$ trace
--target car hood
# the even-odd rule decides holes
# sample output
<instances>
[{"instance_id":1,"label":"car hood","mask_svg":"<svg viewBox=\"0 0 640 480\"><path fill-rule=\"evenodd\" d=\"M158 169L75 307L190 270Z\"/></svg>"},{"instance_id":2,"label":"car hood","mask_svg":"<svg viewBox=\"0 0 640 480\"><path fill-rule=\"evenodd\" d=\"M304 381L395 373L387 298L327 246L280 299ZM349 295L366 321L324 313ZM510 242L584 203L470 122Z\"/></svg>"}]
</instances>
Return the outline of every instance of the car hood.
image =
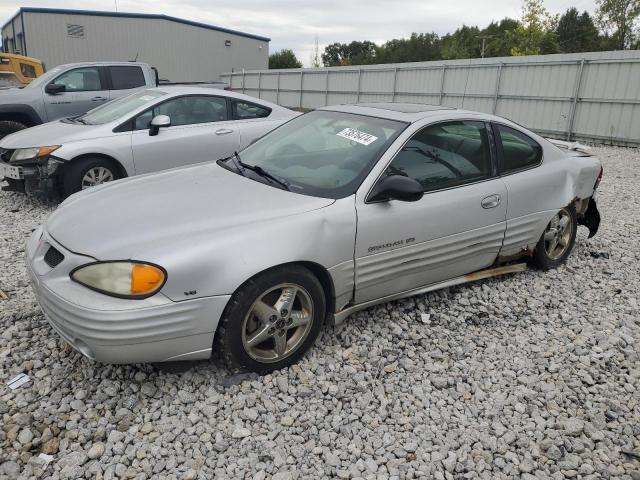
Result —
<instances>
[{"instance_id":1,"label":"car hood","mask_svg":"<svg viewBox=\"0 0 640 480\"><path fill-rule=\"evenodd\" d=\"M60 145L74 141L90 139L100 135L103 125L85 125L68 123L57 120L16 132L5 137L0 142L0 147L7 149L27 148L52 145Z\"/></svg>"},{"instance_id":2,"label":"car hood","mask_svg":"<svg viewBox=\"0 0 640 480\"><path fill-rule=\"evenodd\" d=\"M46 221L46 229L53 238L69 250L101 260L118 259L153 259L144 256L151 250L171 249L172 240L191 238L196 242L203 235L210 243L225 231L325 207L335 200L302 195L290 192L243 177L212 162L130 178L93 188L74 195L61 204Z\"/></svg>"}]
</instances>

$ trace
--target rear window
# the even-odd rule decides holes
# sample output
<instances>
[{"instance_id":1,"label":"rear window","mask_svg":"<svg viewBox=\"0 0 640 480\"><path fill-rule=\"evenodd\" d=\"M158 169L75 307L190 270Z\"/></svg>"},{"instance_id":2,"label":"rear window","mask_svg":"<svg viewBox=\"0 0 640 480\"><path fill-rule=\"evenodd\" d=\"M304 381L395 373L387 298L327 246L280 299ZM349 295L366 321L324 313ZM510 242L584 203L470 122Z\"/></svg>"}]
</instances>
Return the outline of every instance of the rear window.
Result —
<instances>
[{"instance_id":1,"label":"rear window","mask_svg":"<svg viewBox=\"0 0 640 480\"><path fill-rule=\"evenodd\" d=\"M128 89L140 87L145 85L145 78L141 67L137 66L112 66L107 67L111 78L112 89L115 90Z\"/></svg>"},{"instance_id":2,"label":"rear window","mask_svg":"<svg viewBox=\"0 0 640 480\"><path fill-rule=\"evenodd\" d=\"M512 128L502 125L496 125L496 129L498 134L500 151L499 166L499 170L501 174L514 172L536 166L541 162L542 156L542 147L535 141L523 133Z\"/></svg>"}]
</instances>

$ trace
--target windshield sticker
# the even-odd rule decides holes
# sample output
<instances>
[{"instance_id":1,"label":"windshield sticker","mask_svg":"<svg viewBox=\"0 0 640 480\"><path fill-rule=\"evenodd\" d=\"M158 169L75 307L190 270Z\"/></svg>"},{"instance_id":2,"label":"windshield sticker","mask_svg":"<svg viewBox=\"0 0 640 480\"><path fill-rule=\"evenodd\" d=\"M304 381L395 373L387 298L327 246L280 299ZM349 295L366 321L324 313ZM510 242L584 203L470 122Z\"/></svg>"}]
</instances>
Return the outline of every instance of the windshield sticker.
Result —
<instances>
[{"instance_id":1,"label":"windshield sticker","mask_svg":"<svg viewBox=\"0 0 640 480\"><path fill-rule=\"evenodd\" d=\"M336 134L336 135L356 142L366 146L370 145L378 139L378 137L369 134L358 130L353 128L346 128L341 131Z\"/></svg>"}]
</instances>

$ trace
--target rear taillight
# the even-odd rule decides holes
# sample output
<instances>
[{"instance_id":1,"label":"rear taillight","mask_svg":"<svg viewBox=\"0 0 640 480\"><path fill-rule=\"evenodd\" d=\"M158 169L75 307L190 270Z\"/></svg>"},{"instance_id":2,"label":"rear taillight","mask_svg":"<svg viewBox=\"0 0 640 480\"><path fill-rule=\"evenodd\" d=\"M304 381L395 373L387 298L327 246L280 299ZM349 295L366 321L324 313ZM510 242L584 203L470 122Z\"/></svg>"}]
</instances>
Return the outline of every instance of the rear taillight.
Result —
<instances>
[{"instance_id":1,"label":"rear taillight","mask_svg":"<svg viewBox=\"0 0 640 480\"><path fill-rule=\"evenodd\" d=\"M603 168L602 165L598 176L594 186L594 189L595 191L598 187L601 181L603 174Z\"/></svg>"}]
</instances>

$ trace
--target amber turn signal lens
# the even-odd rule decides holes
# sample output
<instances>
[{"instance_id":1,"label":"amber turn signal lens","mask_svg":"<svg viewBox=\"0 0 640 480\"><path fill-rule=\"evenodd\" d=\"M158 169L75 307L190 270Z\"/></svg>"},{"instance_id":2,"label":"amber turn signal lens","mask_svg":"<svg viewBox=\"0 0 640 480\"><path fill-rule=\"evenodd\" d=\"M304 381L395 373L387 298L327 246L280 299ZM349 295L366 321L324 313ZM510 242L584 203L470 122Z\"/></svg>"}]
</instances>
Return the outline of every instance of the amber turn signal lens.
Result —
<instances>
[{"instance_id":1,"label":"amber turn signal lens","mask_svg":"<svg viewBox=\"0 0 640 480\"><path fill-rule=\"evenodd\" d=\"M41 147L38 150L38 154L36 155L40 158L46 156L50 154L54 151L58 149L61 145L53 145L49 146Z\"/></svg>"},{"instance_id":2,"label":"amber turn signal lens","mask_svg":"<svg viewBox=\"0 0 640 480\"><path fill-rule=\"evenodd\" d=\"M153 292L161 286L165 279L164 272L155 266L144 264L134 264L131 273L131 295L144 295Z\"/></svg>"}]
</instances>

